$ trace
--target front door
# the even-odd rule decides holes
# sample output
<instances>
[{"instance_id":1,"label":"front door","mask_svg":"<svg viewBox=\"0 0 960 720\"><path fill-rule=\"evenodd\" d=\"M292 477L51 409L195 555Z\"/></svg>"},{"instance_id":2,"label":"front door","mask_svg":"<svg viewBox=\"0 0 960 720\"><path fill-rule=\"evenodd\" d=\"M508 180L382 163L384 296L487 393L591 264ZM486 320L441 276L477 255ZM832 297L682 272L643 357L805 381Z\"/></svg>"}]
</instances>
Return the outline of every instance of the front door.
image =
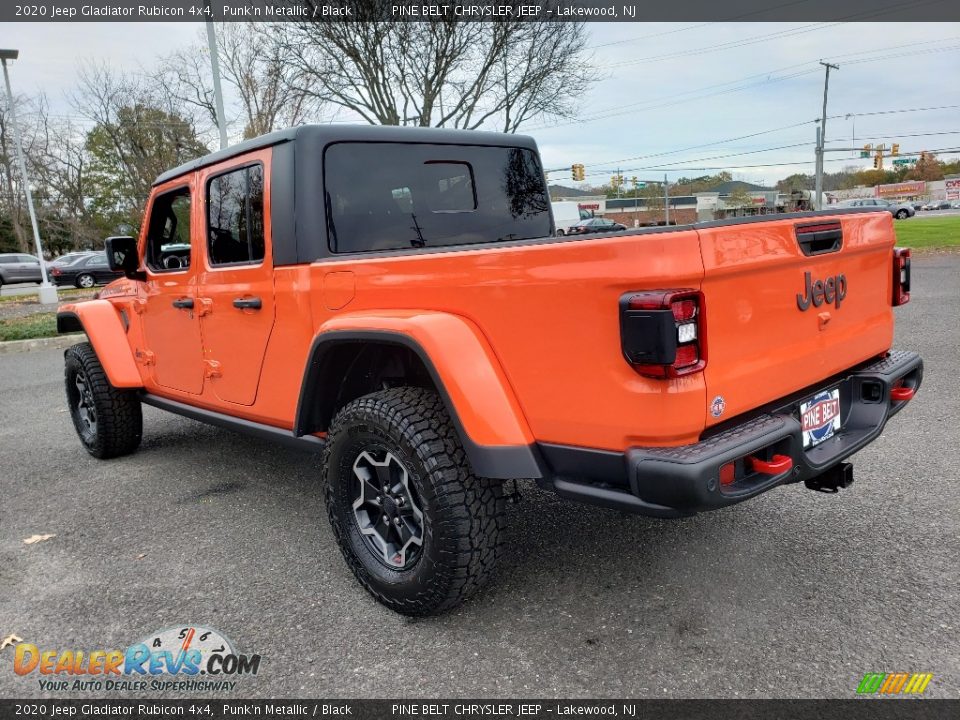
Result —
<instances>
[{"instance_id":1,"label":"front door","mask_svg":"<svg viewBox=\"0 0 960 720\"><path fill-rule=\"evenodd\" d=\"M198 395L203 391L204 367L200 330L200 315L204 309L197 292L196 234L190 230L198 221L194 192L194 182L190 182L155 195L150 209L144 253L147 278L145 304L142 317L147 352L136 359L153 368L153 375L158 386Z\"/></svg>"},{"instance_id":2,"label":"front door","mask_svg":"<svg viewBox=\"0 0 960 720\"><path fill-rule=\"evenodd\" d=\"M198 187L203 187L204 207L205 265L200 284L200 293L208 309L201 319L205 362L208 366L208 386L220 400L241 405L251 405L255 402L265 353L274 322L274 298L269 220L264 211L266 164L270 162L268 150L237 159L237 164L224 169L223 165L202 175Z\"/></svg>"}]
</instances>

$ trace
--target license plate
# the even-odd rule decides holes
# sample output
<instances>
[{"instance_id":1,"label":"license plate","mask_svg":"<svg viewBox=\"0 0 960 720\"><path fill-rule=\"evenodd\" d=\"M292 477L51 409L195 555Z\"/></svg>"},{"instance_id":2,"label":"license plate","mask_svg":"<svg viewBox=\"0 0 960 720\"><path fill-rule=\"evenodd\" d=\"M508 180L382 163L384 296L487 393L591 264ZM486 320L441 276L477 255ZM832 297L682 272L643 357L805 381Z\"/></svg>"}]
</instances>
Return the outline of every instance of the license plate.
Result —
<instances>
[{"instance_id":1,"label":"license plate","mask_svg":"<svg viewBox=\"0 0 960 720\"><path fill-rule=\"evenodd\" d=\"M834 389L829 391L823 391L806 401L800 404L800 412L803 434L803 444L805 448L813 447L827 440L840 430L841 420L839 389Z\"/></svg>"}]
</instances>

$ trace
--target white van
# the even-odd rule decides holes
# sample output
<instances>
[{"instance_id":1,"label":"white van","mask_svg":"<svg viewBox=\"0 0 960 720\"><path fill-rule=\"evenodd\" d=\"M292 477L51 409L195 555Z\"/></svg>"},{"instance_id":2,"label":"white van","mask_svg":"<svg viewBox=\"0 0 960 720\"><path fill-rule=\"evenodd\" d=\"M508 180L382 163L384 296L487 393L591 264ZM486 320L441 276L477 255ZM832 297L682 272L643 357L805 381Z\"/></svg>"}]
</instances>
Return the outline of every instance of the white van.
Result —
<instances>
[{"instance_id":1,"label":"white van","mask_svg":"<svg viewBox=\"0 0 960 720\"><path fill-rule=\"evenodd\" d=\"M568 228L581 220L583 216L580 211L578 203L570 201L551 201L552 210L556 231L556 235L561 236L565 235Z\"/></svg>"}]
</instances>

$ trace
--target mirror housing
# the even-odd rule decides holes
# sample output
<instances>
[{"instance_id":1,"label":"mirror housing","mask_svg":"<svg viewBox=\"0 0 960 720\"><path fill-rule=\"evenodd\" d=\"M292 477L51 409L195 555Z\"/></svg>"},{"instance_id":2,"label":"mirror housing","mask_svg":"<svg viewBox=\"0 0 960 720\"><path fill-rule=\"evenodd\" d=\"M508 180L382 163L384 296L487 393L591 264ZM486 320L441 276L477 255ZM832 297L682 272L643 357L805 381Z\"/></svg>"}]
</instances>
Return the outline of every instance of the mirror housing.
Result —
<instances>
[{"instance_id":1,"label":"mirror housing","mask_svg":"<svg viewBox=\"0 0 960 720\"><path fill-rule=\"evenodd\" d=\"M108 263L111 270L122 272L128 279L143 280L146 275L139 270L140 264L137 249L137 243L135 238L130 236L112 236L105 239L105 246Z\"/></svg>"}]
</instances>

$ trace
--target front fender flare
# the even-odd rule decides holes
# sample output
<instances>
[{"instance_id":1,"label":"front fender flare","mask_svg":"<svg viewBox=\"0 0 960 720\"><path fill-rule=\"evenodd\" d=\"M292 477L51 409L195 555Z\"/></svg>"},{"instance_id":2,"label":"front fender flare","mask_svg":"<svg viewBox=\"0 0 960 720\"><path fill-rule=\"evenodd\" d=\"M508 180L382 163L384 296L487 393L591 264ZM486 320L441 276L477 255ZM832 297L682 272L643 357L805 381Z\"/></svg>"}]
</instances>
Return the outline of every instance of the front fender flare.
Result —
<instances>
[{"instance_id":1,"label":"front fender flare","mask_svg":"<svg viewBox=\"0 0 960 720\"><path fill-rule=\"evenodd\" d=\"M74 332L78 330L84 331L90 341L111 385L118 388L138 388L143 386L143 382L126 336L125 328L113 305L108 300L92 300L79 303L62 305L57 312L57 329L59 333Z\"/></svg>"},{"instance_id":2,"label":"front fender flare","mask_svg":"<svg viewBox=\"0 0 960 720\"><path fill-rule=\"evenodd\" d=\"M395 311L391 312L361 312L339 315L323 324L313 342L305 368L294 429L296 436L327 429L310 427L310 405L324 391L319 373L325 351L341 343L372 342L404 345L418 355L427 369L451 416L475 474L491 478L539 478L543 476L534 439L511 387L491 347L476 325L466 318L438 311Z\"/></svg>"}]
</instances>

